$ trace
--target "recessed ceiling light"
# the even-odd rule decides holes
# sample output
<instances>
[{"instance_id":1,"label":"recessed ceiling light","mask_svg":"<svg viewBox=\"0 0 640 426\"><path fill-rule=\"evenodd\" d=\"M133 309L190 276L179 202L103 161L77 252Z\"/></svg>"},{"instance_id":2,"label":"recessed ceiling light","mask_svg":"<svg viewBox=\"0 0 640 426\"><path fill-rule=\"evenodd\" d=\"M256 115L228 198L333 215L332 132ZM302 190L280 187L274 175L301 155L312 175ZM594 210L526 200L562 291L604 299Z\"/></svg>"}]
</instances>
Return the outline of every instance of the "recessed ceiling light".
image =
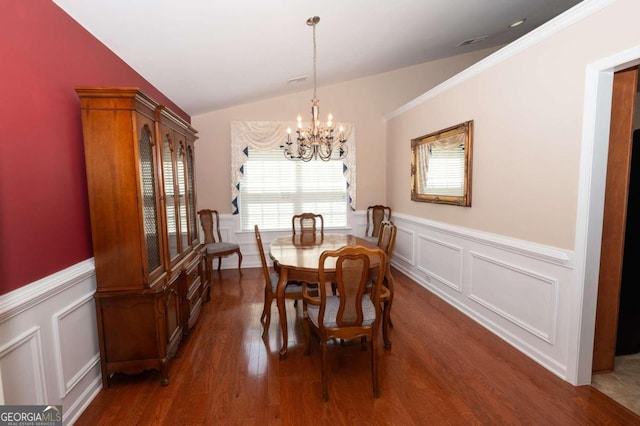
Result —
<instances>
[{"instance_id":1,"label":"recessed ceiling light","mask_svg":"<svg viewBox=\"0 0 640 426\"><path fill-rule=\"evenodd\" d=\"M522 24L526 21L526 18L524 18L517 21L516 21L509 25L509 28L514 28Z\"/></svg>"}]
</instances>

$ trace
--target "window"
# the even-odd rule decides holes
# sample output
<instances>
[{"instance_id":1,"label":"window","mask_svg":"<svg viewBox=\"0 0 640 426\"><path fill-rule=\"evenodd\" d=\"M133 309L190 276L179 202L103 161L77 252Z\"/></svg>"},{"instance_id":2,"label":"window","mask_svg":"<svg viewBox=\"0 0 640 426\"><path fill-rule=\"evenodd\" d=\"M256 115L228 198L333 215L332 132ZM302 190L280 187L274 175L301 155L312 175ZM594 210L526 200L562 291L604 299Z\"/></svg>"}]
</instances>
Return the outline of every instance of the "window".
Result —
<instances>
[{"instance_id":1,"label":"window","mask_svg":"<svg viewBox=\"0 0 640 426\"><path fill-rule=\"evenodd\" d=\"M323 215L325 228L347 226L348 199L346 179L343 174L343 162L314 160L307 162L286 160L280 148L265 151L248 148L248 157L243 167L243 175L240 182L239 205L239 213L241 217L241 226L243 230L252 230L256 223L264 230L290 229L292 215L304 212L311 212Z\"/></svg>"}]
</instances>

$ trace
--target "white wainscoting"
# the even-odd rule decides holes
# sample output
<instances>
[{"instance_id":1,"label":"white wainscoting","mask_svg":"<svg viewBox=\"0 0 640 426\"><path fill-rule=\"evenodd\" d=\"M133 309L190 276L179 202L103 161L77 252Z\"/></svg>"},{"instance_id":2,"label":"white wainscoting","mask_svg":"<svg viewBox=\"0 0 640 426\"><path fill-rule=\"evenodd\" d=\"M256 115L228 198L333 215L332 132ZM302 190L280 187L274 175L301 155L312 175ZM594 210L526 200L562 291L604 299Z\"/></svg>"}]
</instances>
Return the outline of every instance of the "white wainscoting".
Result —
<instances>
[{"instance_id":1,"label":"white wainscoting","mask_svg":"<svg viewBox=\"0 0 640 426\"><path fill-rule=\"evenodd\" d=\"M96 288L93 258L85 261L0 297L0 364L3 404L31 405L63 405L63 424L72 424L102 388L95 309L93 295Z\"/></svg>"},{"instance_id":2,"label":"white wainscoting","mask_svg":"<svg viewBox=\"0 0 640 426\"><path fill-rule=\"evenodd\" d=\"M393 264L398 269L563 379L568 381L569 328L573 263L573 252L513 239L400 214L395 214L392 219L398 228Z\"/></svg>"}]
</instances>

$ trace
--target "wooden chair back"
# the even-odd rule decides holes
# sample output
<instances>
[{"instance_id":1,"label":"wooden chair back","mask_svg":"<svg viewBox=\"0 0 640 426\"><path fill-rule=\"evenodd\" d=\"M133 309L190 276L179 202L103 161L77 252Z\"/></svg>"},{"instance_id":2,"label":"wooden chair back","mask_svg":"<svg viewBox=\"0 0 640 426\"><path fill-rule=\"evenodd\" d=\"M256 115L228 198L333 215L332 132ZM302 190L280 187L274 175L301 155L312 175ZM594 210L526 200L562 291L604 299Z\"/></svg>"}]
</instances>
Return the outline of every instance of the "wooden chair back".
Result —
<instances>
[{"instance_id":1,"label":"wooden chair back","mask_svg":"<svg viewBox=\"0 0 640 426\"><path fill-rule=\"evenodd\" d=\"M322 252L319 261L319 283L331 281L336 285L337 293L334 297L339 299L338 308L335 318L335 325L330 327L325 324L325 318L327 302L327 286L320 285L320 296L319 327L325 330L326 338L341 338L348 339L362 335L363 330L376 327L380 320L380 287L383 281L386 256L381 249L369 249L362 246L346 246L336 250ZM375 309L375 321L368 323L364 322L363 301L365 297L369 297L373 302ZM327 261L333 258L335 263L335 277L330 281L326 276ZM376 259L379 266L374 268L371 267L372 259ZM373 285L369 290L368 283L373 280Z\"/></svg>"},{"instance_id":2,"label":"wooden chair back","mask_svg":"<svg viewBox=\"0 0 640 426\"><path fill-rule=\"evenodd\" d=\"M319 214L309 213L303 213L298 215L294 215L292 218L292 226L293 234L300 233L315 233L319 231L322 235L324 231L324 225L323 216Z\"/></svg>"},{"instance_id":3,"label":"wooden chair back","mask_svg":"<svg viewBox=\"0 0 640 426\"><path fill-rule=\"evenodd\" d=\"M367 207L367 213L365 235L367 237L378 237L382 222L386 220L389 221L391 220L391 208L387 206L379 205L376 205Z\"/></svg>"},{"instance_id":4,"label":"wooden chair back","mask_svg":"<svg viewBox=\"0 0 640 426\"><path fill-rule=\"evenodd\" d=\"M267 263L261 236L257 223L254 227L254 231L260 257L261 261L262 269L265 280L265 284L267 288L271 289L272 287L271 274L270 276L269 268Z\"/></svg>"},{"instance_id":5,"label":"wooden chair back","mask_svg":"<svg viewBox=\"0 0 640 426\"><path fill-rule=\"evenodd\" d=\"M212 243L221 242L222 240L220 228L219 214L217 210L203 209L197 212L200 218L201 225L205 237L204 244L208 244Z\"/></svg>"},{"instance_id":6,"label":"wooden chair back","mask_svg":"<svg viewBox=\"0 0 640 426\"><path fill-rule=\"evenodd\" d=\"M388 260L390 260L392 256L395 247L395 243L397 231L397 227L390 221L385 220L381 223L377 246L384 251L387 256Z\"/></svg>"},{"instance_id":7,"label":"wooden chair back","mask_svg":"<svg viewBox=\"0 0 640 426\"><path fill-rule=\"evenodd\" d=\"M390 314L393 296L393 280L389 272L388 276L386 273L381 290L380 298L383 303L383 311L384 317L382 326L385 348L389 349L391 347L391 343L388 337L388 327L392 326ZM377 246L387 254L387 273L389 271L391 258L395 247L397 228L391 221L382 221Z\"/></svg>"}]
</instances>

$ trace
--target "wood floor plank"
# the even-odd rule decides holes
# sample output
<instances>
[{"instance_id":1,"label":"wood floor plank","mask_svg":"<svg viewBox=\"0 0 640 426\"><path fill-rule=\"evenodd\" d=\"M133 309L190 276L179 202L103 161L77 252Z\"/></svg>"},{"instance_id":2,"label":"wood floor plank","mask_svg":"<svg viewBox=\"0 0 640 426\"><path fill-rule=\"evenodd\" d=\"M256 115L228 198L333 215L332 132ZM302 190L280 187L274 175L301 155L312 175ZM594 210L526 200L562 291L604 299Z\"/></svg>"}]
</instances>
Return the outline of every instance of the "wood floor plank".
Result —
<instances>
[{"instance_id":1,"label":"wood floor plank","mask_svg":"<svg viewBox=\"0 0 640 426\"><path fill-rule=\"evenodd\" d=\"M302 309L288 300L289 352L286 359L280 360L278 352L282 343L276 305L272 305L272 322L267 336L263 339L259 320L262 309L263 283L261 269L245 269L241 277L236 270L225 270L215 274L210 301L203 306L198 323L184 340L169 368L170 385L161 387L159 373L151 371L132 376L114 375L110 389L102 390L77 421L77 425L149 424L170 425L344 425L475 425L529 424L562 425L640 425L640 418L590 386L575 387L563 381L404 275L394 270L395 288L391 350L384 350L381 338L378 342L381 398L373 398L368 350L362 351L359 342L329 345L329 402L322 402L320 374L320 349L315 341L308 356L303 352Z\"/></svg>"}]
</instances>

